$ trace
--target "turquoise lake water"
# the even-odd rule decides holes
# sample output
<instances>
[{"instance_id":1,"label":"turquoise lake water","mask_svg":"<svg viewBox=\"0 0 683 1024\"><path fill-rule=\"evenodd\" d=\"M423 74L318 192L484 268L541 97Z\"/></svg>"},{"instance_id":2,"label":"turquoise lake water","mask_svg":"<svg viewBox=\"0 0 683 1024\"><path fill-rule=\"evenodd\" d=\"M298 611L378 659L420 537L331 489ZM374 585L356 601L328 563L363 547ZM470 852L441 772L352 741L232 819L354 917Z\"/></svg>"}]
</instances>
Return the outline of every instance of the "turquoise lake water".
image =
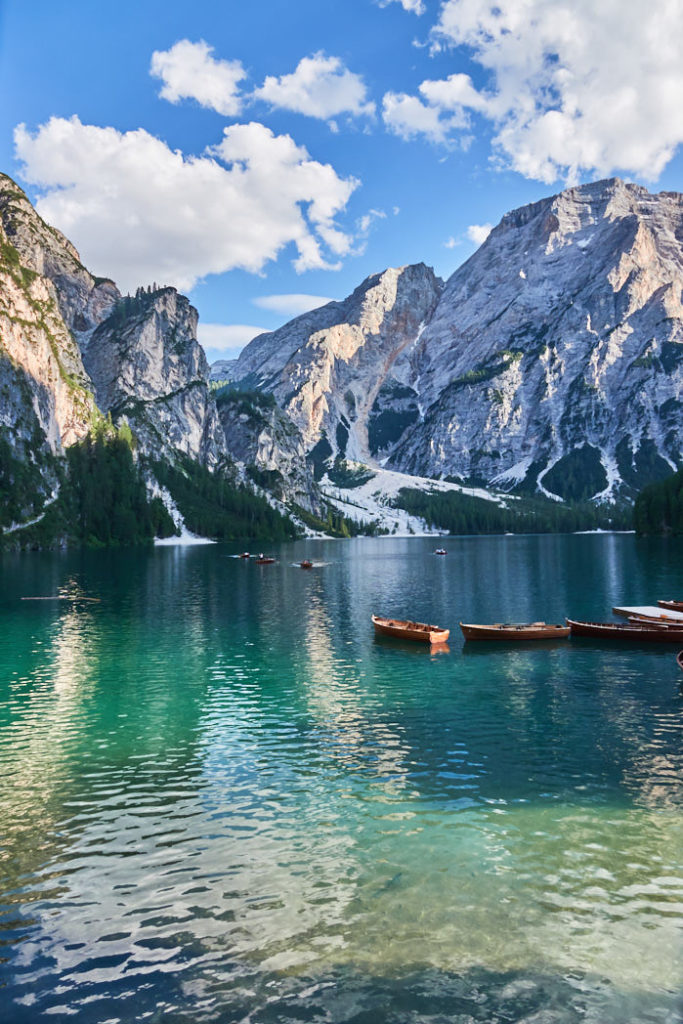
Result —
<instances>
[{"instance_id":1,"label":"turquoise lake water","mask_svg":"<svg viewBox=\"0 0 683 1024\"><path fill-rule=\"evenodd\" d=\"M564 641L521 646L463 645L457 621L609 618L612 605L683 596L683 545L619 535L447 538L448 557L433 556L434 541L421 538L301 542L274 548L278 563L261 567L235 559L228 546L3 556L0 604L0 1021L14 1022L279 1022L612 1024L672 1024L680 1019L683 982L683 703L674 647ZM372 611L436 622L453 630L448 652L373 638ZM307 573L290 564L306 554L325 564ZM69 600L21 601L58 594Z\"/></svg>"}]
</instances>

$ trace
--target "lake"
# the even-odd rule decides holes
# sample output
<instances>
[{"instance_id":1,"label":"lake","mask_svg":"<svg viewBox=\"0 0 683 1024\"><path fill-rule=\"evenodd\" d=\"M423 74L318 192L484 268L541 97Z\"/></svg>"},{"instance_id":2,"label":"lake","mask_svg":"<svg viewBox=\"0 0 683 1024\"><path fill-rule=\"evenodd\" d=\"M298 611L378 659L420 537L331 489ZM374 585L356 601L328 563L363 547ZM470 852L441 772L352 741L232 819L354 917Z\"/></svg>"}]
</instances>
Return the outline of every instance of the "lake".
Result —
<instances>
[{"instance_id":1,"label":"lake","mask_svg":"<svg viewBox=\"0 0 683 1024\"><path fill-rule=\"evenodd\" d=\"M298 542L273 548L278 563L262 567L233 557L238 546L5 555L0 562L0 1018L4 1022L295 1022L431 1024L487 1022L672 1024L679 1019L682 982L683 706L675 647L562 641L512 647L463 644L457 622L610 617L612 605L683 597L683 544L623 535L446 538L447 557L433 556L434 541L425 538ZM452 628L448 652L373 637L371 612L421 619ZM291 564L306 554L323 564L304 572ZM67 600L21 601L59 595Z\"/></svg>"}]
</instances>

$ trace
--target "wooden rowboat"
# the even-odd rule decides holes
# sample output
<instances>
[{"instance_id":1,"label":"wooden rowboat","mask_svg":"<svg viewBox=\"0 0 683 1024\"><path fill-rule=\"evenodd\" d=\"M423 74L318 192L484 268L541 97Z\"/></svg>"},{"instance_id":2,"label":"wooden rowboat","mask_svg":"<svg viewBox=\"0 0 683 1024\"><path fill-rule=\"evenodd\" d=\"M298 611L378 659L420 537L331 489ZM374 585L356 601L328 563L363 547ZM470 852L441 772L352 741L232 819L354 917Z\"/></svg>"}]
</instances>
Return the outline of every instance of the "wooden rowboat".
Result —
<instances>
[{"instance_id":1,"label":"wooden rowboat","mask_svg":"<svg viewBox=\"0 0 683 1024\"><path fill-rule=\"evenodd\" d=\"M584 637L604 639L614 639L638 642L644 641L663 642L683 642L683 626L679 628L666 625L662 627L654 623L641 623L628 624L604 622L586 622L567 619L567 623L570 627L572 637Z\"/></svg>"},{"instance_id":2,"label":"wooden rowboat","mask_svg":"<svg viewBox=\"0 0 683 1024\"><path fill-rule=\"evenodd\" d=\"M270 564L275 562L276 560L274 557L268 556L259 555L259 557L254 559L256 564Z\"/></svg>"},{"instance_id":3,"label":"wooden rowboat","mask_svg":"<svg viewBox=\"0 0 683 1024\"><path fill-rule=\"evenodd\" d=\"M683 612L683 601L667 600L658 600L657 603L658 606L669 610Z\"/></svg>"},{"instance_id":4,"label":"wooden rowboat","mask_svg":"<svg viewBox=\"0 0 683 1024\"><path fill-rule=\"evenodd\" d=\"M394 637L400 639L405 639L434 644L444 644L448 639L450 631L437 626L406 620L399 620L373 615L372 620L376 632L380 634Z\"/></svg>"},{"instance_id":5,"label":"wooden rowboat","mask_svg":"<svg viewBox=\"0 0 683 1024\"><path fill-rule=\"evenodd\" d=\"M547 624L543 622L534 622L532 623L521 623L465 624L460 622L460 627L466 640L525 641L565 638L569 636L570 632L569 626Z\"/></svg>"}]
</instances>

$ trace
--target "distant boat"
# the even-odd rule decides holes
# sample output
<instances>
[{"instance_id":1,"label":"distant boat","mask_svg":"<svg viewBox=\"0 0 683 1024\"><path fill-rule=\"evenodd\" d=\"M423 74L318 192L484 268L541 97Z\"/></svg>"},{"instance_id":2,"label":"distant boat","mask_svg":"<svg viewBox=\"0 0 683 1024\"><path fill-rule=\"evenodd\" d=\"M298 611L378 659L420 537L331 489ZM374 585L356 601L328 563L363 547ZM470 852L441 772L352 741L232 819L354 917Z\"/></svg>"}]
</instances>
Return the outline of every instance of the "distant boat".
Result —
<instances>
[{"instance_id":1,"label":"distant boat","mask_svg":"<svg viewBox=\"0 0 683 1024\"><path fill-rule=\"evenodd\" d=\"M311 569L313 566L313 562L309 560L305 559L299 563L300 568L305 569Z\"/></svg>"},{"instance_id":2,"label":"distant boat","mask_svg":"<svg viewBox=\"0 0 683 1024\"><path fill-rule=\"evenodd\" d=\"M659 607L675 611L683 612L683 601L669 600L658 600L657 604Z\"/></svg>"},{"instance_id":3,"label":"distant boat","mask_svg":"<svg viewBox=\"0 0 683 1024\"><path fill-rule=\"evenodd\" d=\"M615 639L633 641L675 642L679 643L683 642L683 623L679 629L667 624L661 625L649 622L626 624L621 623L576 621L567 619L567 623L570 627L572 637L585 637L601 639Z\"/></svg>"},{"instance_id":4,"label":"distant boat","mask_svg":"<svg viewBox=\"0 0 683 1024\"><path fill-rule=\"evenodd\" d=\"M238 557L242 559L248 559L251 557L249 552L242 552Z\"/></svg>"},{"instance_id":5,"label":"distant boat","mask_svg":"<svg viewBox=\"0 0 683 1024\"><path fill-rule=\"evenodd\" d=\"M277 560L273 557L260 554L255 560L255 564L269 564L273 563Z\"/></svg>"},{"instance_id":6,"label":"distant boat","mask_svg":"<svg viewBox=\"0 0 683 1024\"><path fill-rule=\"evenodd\" d=\"M438 555L445 555L447 554L447 550L443 548L437 548L434 553Z\"/></svg>"},{"instance_id":7,"label":"distant boat","mask_svg":"<svg viewBox=\"0 0 683 1024\"><path fill-rule=\"evenodd\" d=\"M522 641L567 638L571 632L569 626L548 624L544 622L534 622L530 623L521 623L465 624L460 622L460 627L466 640Z\"/></svg>"},{"instance_id":8,"label":"distant boat","mask_svg":"<svg viewBox=\"0 0 683 1024\"><path fill-rule=\"evenodd\" d=\"M437 626L406 620L398 620L372 615L372 622L377 633L394 637L400 639L404 639L433 644L444 644L448 639L450 631Z\"/></svg>"}]
</instances>

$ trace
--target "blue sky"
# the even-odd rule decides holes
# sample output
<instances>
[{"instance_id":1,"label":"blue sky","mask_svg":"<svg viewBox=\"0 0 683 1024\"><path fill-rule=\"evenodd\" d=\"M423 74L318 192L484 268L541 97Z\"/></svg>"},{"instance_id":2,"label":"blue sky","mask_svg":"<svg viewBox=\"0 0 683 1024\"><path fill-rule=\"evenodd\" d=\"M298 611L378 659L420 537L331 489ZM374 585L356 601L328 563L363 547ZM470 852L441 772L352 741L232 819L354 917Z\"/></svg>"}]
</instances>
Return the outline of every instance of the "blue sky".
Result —
<instances>
[{"instance_id":1,"label":"blue sky","mask_svg":"<svg viewBox=\"0 0 683 1024\"><path fill-rule=\"evenodd\" d=\"M0 167L21 182L44 216L71 237L91 271L113 276L124 290L155 281L184 289L200 310L200 335L211 359L231 354L259 328L272 329L319 300L344 297L367 275L393 265L424 261L445 277L467 258L505 212L571 184L617 173L655 189L683 191L682 4L655 5L639 0L499 0L495 7L483 0L303 0L120 2L110 8L74 0L4 0L0 6Z\"/></svg>"}]
</instances>

